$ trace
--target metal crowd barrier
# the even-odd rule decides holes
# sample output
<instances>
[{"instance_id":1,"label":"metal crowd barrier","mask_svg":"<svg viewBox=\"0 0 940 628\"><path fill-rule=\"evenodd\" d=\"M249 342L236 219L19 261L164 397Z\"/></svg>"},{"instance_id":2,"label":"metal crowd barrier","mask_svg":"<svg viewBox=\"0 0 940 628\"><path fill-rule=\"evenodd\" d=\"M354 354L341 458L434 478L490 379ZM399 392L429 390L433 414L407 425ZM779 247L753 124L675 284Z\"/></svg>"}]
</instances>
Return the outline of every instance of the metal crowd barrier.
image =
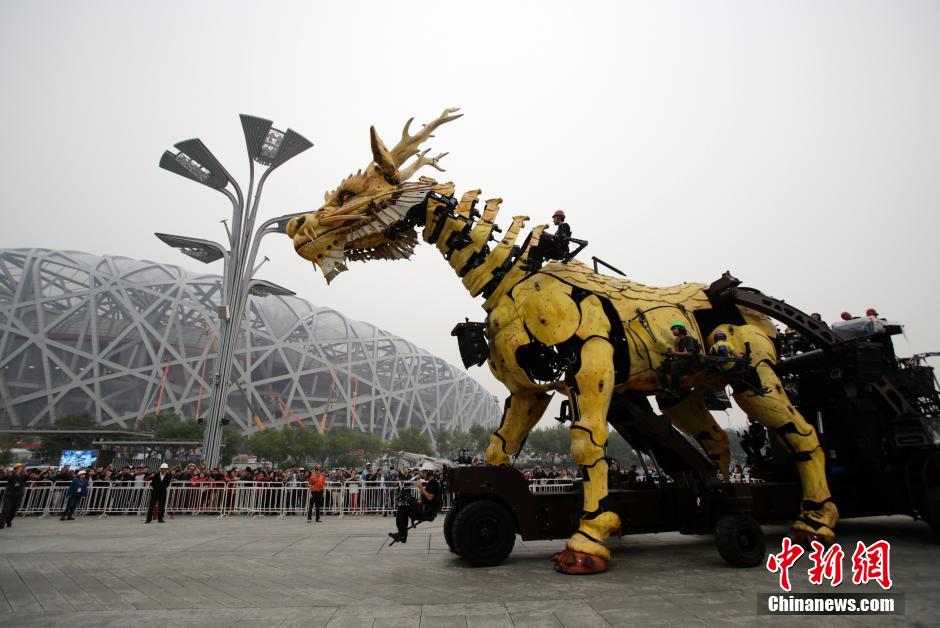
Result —
<instances>
[{"instance_id":1,"label":"metal crowd barrier","mask_svg":"<svg viewBox=\"0 0 940 628\"><path fill-rule=\"evenodd\" d=\"M55 483L46 481L27 484L18 512L21 516L36 515L43 517L61 513L65 508L68 483Z\"/></svg>"},{"instance_id":2,"label":"metal crowd barrier","mask_svg":"<svg viewBox=\"0 0 940 628\"><path fill-rule=\"evenodd\" d=\"M290 515L305 516L309 498L308 496L309 492L306 483L301 482L285 483L283 490L283 515ZM324 503L321 507L321 513L324 509L326 504L324 499Z\"/></svg>"},{"instance_id":3,"label":"metal crowd barrier","mask_svg":"<svg viewBox=\"0 0 940 628\"><path fill-rule=\"evenodd\" d=\"M46 516L51 513L64 510L68 484L55 484L48 481L29 483L21 499L18 514L23 515L33 515ZM0 492L0 497L4 493Z\"/></svg>"},{"instance_id":4,"label":"metal crowd barrier","mask_svg":"<svg viewBox=\"0 0 940 628\"><path fill-rule=\"evenodd\" d=\"M167 514L174 516L190 515L239 516L271 516L306 515L311 499L306 482L283 483L279 482L175 482L169 486L166 506ZM344 516L391 514L395 512L400 481L370 482L351 480L343 482L325 482L324 487L324 502L321 508L321 514ZM149 483L91 481L87 495L77 505L75 516L145 515L152 491ZM30 482L27 486L18 512L20 516L50 517L59 515L65 510L69 482ZM568 479L530 481L530 490L536 493L564 492L571 489L575 481ZM418 485L410 481L401 483L415 498L419 497ZM443 494L443 511L450 509L450 494L445 490Z\"/></svg>"},{"instance_id":5,"label":"metal crowd barrier","mask_svg":"<svg viewBox=\"0 0 940 628\"><path fill-rule=\"evenodd\" d=\"M282 501L283 484L272 482L239 482L234 484L235 502L238 513L248 515L274 515L283 516Z\"/></svg>"},{"instance_id":6,"label":"metal crowd barrier","mask_svg":"<svg viewBox=\"0 0 940 628\"><path fill-rule=\"evenodd\" d=\"M174 483L168 488L167 503L167 512L174 515L191 514L189 515L210 514L218 516L224 516L227 498L227 485L223 482L198 482L196 483ZM143 509L149 505L149 498Z\"/></svg>"},{"instance_id":7,"label":"metal crowd barrier","mask_svg":"<svg viewBox=\"0 0 940 628\"><path fill-rule=\"evenodd\" d=\"M546 478L544 479L534 479L529 481L529 491L535 494L556 493L571 491L575 483L575 479L565 478Z\"/></svg>"},{"instance_id":8,"label":"metal crowd barrier","mask_svg":"<svg viewBox=\"0 0 940 628\"><path fill-rule=\"evenodd\" d=\"M324 484L324 513L329 514L341 515L344 514L346 500L345 495L345 487L343 482L328 482Z\"/></svg>"},{"instance_id":9,"label":"metal crowd barrier","mask_svg":"<svg viewBox=\"0 0 940 628\"><path fill-rule=\"evenodd\" d=\"M145 483L125 482L113 482L106 488L106 502L100 516L117 515L138 515L145 514L150 498L150 485ZM100 485L90 487L92 492L103 489ZM83 510L82 514L87 514L87 510Z\"/></svg>"}]
</instances>

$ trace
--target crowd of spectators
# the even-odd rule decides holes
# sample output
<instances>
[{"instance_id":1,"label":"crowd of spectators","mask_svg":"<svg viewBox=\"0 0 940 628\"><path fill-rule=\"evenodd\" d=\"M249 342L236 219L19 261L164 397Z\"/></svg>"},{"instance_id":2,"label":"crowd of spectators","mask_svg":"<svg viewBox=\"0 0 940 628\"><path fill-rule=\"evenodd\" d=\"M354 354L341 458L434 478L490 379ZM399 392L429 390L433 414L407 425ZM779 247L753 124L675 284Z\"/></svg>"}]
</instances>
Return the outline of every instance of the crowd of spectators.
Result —
<instances>
[{"instance_id":1,"label":"crowd of spectators","mask_svg":"<svg viewBox=\"0 0 940 628\"><path fill-rule=\"evenodd\" d=\"M88 481L127 482L135 482L142 484L153 473L146 466L134 467L126 466L119 470L115 470L112 466L100 467L90 466L83 469L72 468L68 464L60 468L54 466L44 467L32 467L26 470L27 482L71 482L81 470L85 470ZM0 477L5 477L7 473L11 473L13 469L0 469Z\"/></svg>"},{"instance_id":2,"label":"crowd of spectators","mask_svg":"<svg viewBox=\"0 0 940 628\"><path fill-rule=\"evenodd\" d=\"M315 466L292 465L279 468L254 466L203 469L192 463L173 467L163 464L155 471L146 466L116 468L110 465L80 468L32 467L25 472L22 465L7 469L0 468L0 488L9 499L0 510L0 516L13 512L24 499L23 489L33 485L68 485L68 502L60 518L73 519L73 512L91 490L102 485L144 488L157 486L156 479L160 475L160 485L169 476L165 486L179 485L199 487L207 490L179 494L174 507L197 512L205 505L207 512L218 510L223 503L241 510L281 511L285 514L296 514L312 484L310 480ZM330 469L324 476L326 487L330 492L330 505L352 514L371 512L394 513L397 482L409 482L418 479L418 470L403 466L399 469L367 464L360 468L346 467ZM121 504L135 509L144 507L140 496L130 493L119 493L126 496ZM164 488L160 493L159 521L166 506L166 493ZM250 483L252 493L233 493L230 489ZM17 491L8 490L15 473ZM443 484L442 473L436 472L436 479ZM148 519L153 510L152 504L147 510ZM103 507L104 502L95 501L96 507ZM289 489L281 494L280 488Z\"/></svg>"},{"instance_id":3,"label":"crowd of spectators","mask_svg":"<svg viewBox=\"0 0 940 628\"><path fill-rule=\"evenodd\" d=\"M310 479L315 466L293 465L281 467L253 466L205 469L192 463L154 471L145 466L115 468L110 465L73 469L66 465L62 467L34 467L27 469L0 468L0 487L6 488L0 519L6 519L12 505L22 497L22 488L34 483L69 484L68 505L61 517L70 519L75 507L90 489L101 484L143 487L150 486L159 471L170 476L171 484L202 485L209 492L186 493L181 504L185 507L193 506L187 500L194 500L196 495L208 495L210 510L218 508L221 497L231 495L230 489L241 483L251 483L252 488L292 488L287 493L261 491L261 507L265 509L283 504L291 515L311 487ZM331 503L350 514L363 514L367 512L394 513L395 491L394 483L418 481L420 469L367 464L361 467L337 467L323 473L326 487L331 491ZM534 487L542 485L549 491L554 490L551 485L566 485L580 480L580 469L572 470L566 467L536 465L523 471L523 476ZM636 465L621 466L613 460L608 469L608 483L611 488L624 487L634 483L659 480L659 471L655 466L638 469ZM734 463L730 469L732 481L749 481L747 470ZM445 475L439 470L427 479L436 479L447 493ZM9 488L14 485L21 487L14 491Z\"/></svg>"},{"instance_id":4,"label":"crowd of spectators","mask_svg":"<svg viewBox=\"0 0 940 628\"><path fill-rule=\"evenodd\" d=\"M204 485L208 488L250 482L255 486L269 484L297 488L308 485L314 465L291 465L278 468L267 466L232 466L224 468L205 469L191 463L172 467L167 470L173 484ZM108 465L74 469L66 465L62 467L31 467L26 470L26 484L43 483L70 484L81 472L91 487L119 483L125 486L148 487L156 472L146 466L125 466L118 468ZM419 476L419 469L367 463L360 467L337 467L324 471L326 486L342 485L349 494L350 505L355 507L361 490L384 485L415 481ZM537 465L524 471L524 477L534 484L572 481L577 478L568 468L552 466L547 468ZM0 486L14 470L0 468ZM435 478L446 487L444 474L439 471Z\"/></svg>"},{"instance_id":5,"label":"crowd of spectators","mask_svg":"<svg viewBox=\"0 0 940 628\"><path fill-rule=\"evenodd\" d=\"M312 470L312 466L293 465L280 468L268 466L252 466L205 469L191 463L170 468L169 472L174 481L191 483L276 482L288 484L303 484L307 482ZM54 466L29 468L26 472L27 482L71 482L80 470L84 470L89 481L96 482L113 482L132 483L142 485L151 479L155 472L146 466L115 468L111 465L103 466L90 466L83 469L74 469L67 465L60 468ZM325 473L327 482L392 482L415 479L417 471L405 466L398 468L377 466L374 470L370 463L360 468L351 467L335 468ZM0 468L0 480L13 472L12 468Z\"/></svg>"},{"instance_id":6,"label":"crowd of spectators","mask_svg":"<svg viewBox=\"0 0 940 628\"><path fill-rule=\"evenodd\" d=\"M572 480L576 478L568 469L564 467L560 469L553 465L547 470L542 465L536 465L531 470L527 470L523 472L524 477L530 481L534 480L538 481L543 480Z\"/></svg>"},{"instance_id":7,"label":"crowd of spectators","mask_svg":"<svg viewBox=\"0 0 940 628\"><path fill-rule=\"evenodd\" d=\"M208 470L192 464L173 466L169 472L174 482L199 483L233 483L237 482L280 483L287 485L307 485L313 466L293 465L277 468L267 466L215 468ZM340 467L325 471L326 482L350 485L365 483L390 483L415 480L419 470L403 466L397 469L391 466L367 464L361 467ZM154 472L146 466L116 468L108 466L91 466L84 469L87 478L91 483L114 482L143 485L150 480ZM524 478L533 482L558 481L574 481L580 478L580 469L572 470L566 467L536 465L523 471ZM638 470L637 465L620 466L615 461L609 465L609 480L612 485L642 481L649 475L652 480L658 478L658 471L654 468ZM29 468L26 473L27 482L71 482L77 475L80 469L72 469L67 465L63 467ZM730 470L733 477L739 479L748 474L740 465L734 464ZM12 468L0 469L0 482L12 473Z\"/></svg>"}]
</instances>

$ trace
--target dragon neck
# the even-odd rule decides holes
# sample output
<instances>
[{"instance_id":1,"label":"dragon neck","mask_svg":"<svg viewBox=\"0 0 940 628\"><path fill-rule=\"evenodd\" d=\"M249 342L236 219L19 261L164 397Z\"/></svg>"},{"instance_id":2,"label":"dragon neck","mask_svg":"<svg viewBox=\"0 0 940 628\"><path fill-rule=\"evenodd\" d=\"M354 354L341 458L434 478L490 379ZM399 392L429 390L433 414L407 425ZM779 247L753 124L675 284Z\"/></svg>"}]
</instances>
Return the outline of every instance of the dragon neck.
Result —
<instances>
[{"instance_id":1,"label":"dragon neck","mask_svg":"<svg viewBox=\"0 0 940 628\"><path fill-rule=\"evenodd\" d=\"M422 235L423 240L436 247L456 273L472 297L481 295L486 299L483 306L488 313L508 290L531 271L533 261L529 257L545 227L541 225L533 229L521 246L515 244L528 216L514 216L511 224L499 240L495 239L494 232L501 232L495 221L502 199L496 198L485 201L482 214L475 208L481 190L472 190L463 194L459 201L453 195L453 185L443 186L428 196L425 220Z\"/></svg>"}]
</instances>

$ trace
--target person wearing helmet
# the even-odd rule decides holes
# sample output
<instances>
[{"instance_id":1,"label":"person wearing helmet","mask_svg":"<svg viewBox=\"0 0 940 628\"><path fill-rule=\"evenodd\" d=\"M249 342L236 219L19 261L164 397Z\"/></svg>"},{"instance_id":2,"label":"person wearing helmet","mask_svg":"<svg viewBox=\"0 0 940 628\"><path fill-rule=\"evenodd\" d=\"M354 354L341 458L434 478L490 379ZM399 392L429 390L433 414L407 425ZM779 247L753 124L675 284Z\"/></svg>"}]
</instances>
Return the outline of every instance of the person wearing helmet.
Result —
<instances>
[{"instance_id":1,"label":"person wearing helmet","mask_svg":"<svg viewBox=\"0 0 940 628\"><path fill-rule=\"evenodd\" d=\"M565 214L563 210L557 210L552 217L553 222L556 228L554 233L547 231L543 232L538 245L531 255L530 259L538 258L542 260L547 260L552 259L563 260L568 256L569 250L569 243L571 236L571 230L569 225L565 221Z\"/></svg>"},{"instance_id":2,"label":"person wearing helmet","mask_svg":"<svg viewBox=\"0 0 940 628\"><path fill-rule=\"evenodd\" d=\"M713 336L714 343L709 351L710 355L721 357L735 357L735 352L728 342L727 340L727 336L724 332L718 331Z\"/></svg>"},{"instance_id":3,"label":"person wearing helmet","mask_svg":"<svg viewBox=\"0 0 940 628\"><path fill-rule=\"evenodd\" d=\"M571 237L571 227L565 222L566 218L565 212L560 209L554 212L552 219L556 228L554 235L559 238L563 238L567 239Z\"/></svg>"},{"instance_id":4,"label":"person wearing helmet","mask_svg":"<svg viewBox=\"0 0 940 628\"><path fill-rule=\"evenodd\" d=\"M850 313L846 311L842 312L840 316L841 320L846 321L852 320L854 318L851 313Z\"/></svg>"},{"instance_id":5,"label":"person wearing helmet","mask_svg":"<svg viewBox=\"0 0 940 628\"><path fill-rule=\"evenodd\" d=\"M866 311L866 332L872 334L884 330L883 324L879 319L877 310L874 308L868 308Z\"/></svg>"},{"instance_id":6,"label":"person wearing helmet","mask_svg":"<svg viewBox=\"0 0 940 628\"><path fill-rule=\"evenodd\" d=\"M7 527L12 528L12 521L16 515L24 494L27 480L22 463L16 463L13 468L13 473L6 477L5 488L2 501L3 509L0 514L0 529Z\"/></svg>"},{"instance_id":7,"label":"person wearing helmet","mask_svg":"<svg viewBox=\"0 0 940 628\"><path fill-rule=\"evenodd\" d=\"M160 523L164 522L164 518L168 488L172 480L172 477L169 471L169 465L162 462L157 473L153 474L150 481L151 489L151 495L146 517L145 523L149 524L152 520L154 508L156 505L158 510L157 516Z\"/></svg>"},{"instance_id":8,"label":"person wearing helmet","mask_svg":"<svg viewBox=\"0 0 940 628\"><path fill-rule=\"evenodd\" d=\"M739 358L743 356L733 348L728 342L726 334L721 331L717 331L713 336L714 343L709 351L709 355L721 358ZM730 361L723 362L718 366L722 370L729 370L734 367L734 363Z\"/></svg>"},{"instance_id":9,"label":"person wearing helmet","mask_svg":"<svg viewBox=\"0 0 940 628\"><path fill-rule=\"evenodd\" d=\"M77 477L72 480L67 492L67 502L66 507L60 517L60 520L74 520L73 514L79 502L88 492L88 487L87 472L83 469L78 472Z\"/></svg>"},{"instance_id":10,"label":"person wearing helmet","mask_svg":"<svg viewBox=\"0 0 940 628\"><path fill-rule=\"evenodd\" d=\"M397 532L388 534L393 542L407 543L407 539L410 520L416 522L433 520L440 509L441 501L441 486L435 476L435 469L433 464L425 461L420 470L420 477L415 483L420 495L419 499L413 503L400 505L396 513L396 522Z\"/></svg>"},{"instance_id":11,"label":"person wearing helmet","mask_svg":"<svg viewBox=\"0 0 940 628\"><path fill-rule=\"evenodd\" d=\"M701 348L700 342L694 337L689 335L684 322L680 321L675 321L671 324L670 329L674 337L673 347L666 352L670 377L670 387L677 390L681 387L680 382L682 375L693 371Z\"/></svg>"},{"instance_id":12,"label":"person wearing helmet","mask_svg":"<svg viewBox=\"0 0 940 628\"><path fill-rule=\"evenodd\" d=\"M680 357L693 358L700 352L700 344L698 340L688 334L685 324L680 321L674 321L670 327L672 333L674 337L674 345L671 354L675 357Z\"/></svg>"}]
</instances>

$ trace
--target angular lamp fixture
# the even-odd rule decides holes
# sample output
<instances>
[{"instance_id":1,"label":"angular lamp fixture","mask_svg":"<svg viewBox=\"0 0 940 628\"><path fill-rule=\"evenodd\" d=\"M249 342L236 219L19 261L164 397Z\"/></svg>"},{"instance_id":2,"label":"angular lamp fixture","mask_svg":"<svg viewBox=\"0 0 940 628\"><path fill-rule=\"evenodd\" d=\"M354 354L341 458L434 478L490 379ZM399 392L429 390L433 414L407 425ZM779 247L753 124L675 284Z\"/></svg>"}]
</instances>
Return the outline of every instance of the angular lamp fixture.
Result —
<instances>
[{"instance_id":1,"label":"angular lamp fixture","mask_svg":"<svg viewBox=\"0 0 940 628\"><path fill-rule=\"evenodd\" d=\"M207 264L222 259L227 255L226 251L220 244L210 241L196 238L159 233L155 233L156 237L173 248L177 248L184 254L192 258Z\"/></svg>"},{"instance_id":2,"label":"angular lamp fixture","mask_svg":"<svg viewBox=\"0 0 940 628\"><path fill-rule=\"evenodd\" d=\"M198 138L176 143L175 147L179 152L175 154L169 151L164 152L160 161L160 167L174 173L217 190L224 190L231 179L228 174L218 161Z\"/></svg>"},{"instance_id":3,"label":"angular lamp fixture","mask_svg":"<svg viewBox=\"0 0 940 628\"><path fill-rule=\"evenodd\" d=\"M253 279L249 281L248 294L262 297L271 295L276 296L294 296L296 293L288 289L268 281L259 279Z\"/></svg>"},{"instance_id":4,"label":"angular lamp fixture","mask_svg":"<svg viewBox=\"0 0 940 628\"><path fill-rule=\"evenodd\" d=\"M293 157L313 146L312 142L289 128L286 132L273 128L272 121L247 115L242 113L240 117L246 142L249 158L263 165L269 166L273 169L284 163Z\"/></svg>"}]
</instances>

